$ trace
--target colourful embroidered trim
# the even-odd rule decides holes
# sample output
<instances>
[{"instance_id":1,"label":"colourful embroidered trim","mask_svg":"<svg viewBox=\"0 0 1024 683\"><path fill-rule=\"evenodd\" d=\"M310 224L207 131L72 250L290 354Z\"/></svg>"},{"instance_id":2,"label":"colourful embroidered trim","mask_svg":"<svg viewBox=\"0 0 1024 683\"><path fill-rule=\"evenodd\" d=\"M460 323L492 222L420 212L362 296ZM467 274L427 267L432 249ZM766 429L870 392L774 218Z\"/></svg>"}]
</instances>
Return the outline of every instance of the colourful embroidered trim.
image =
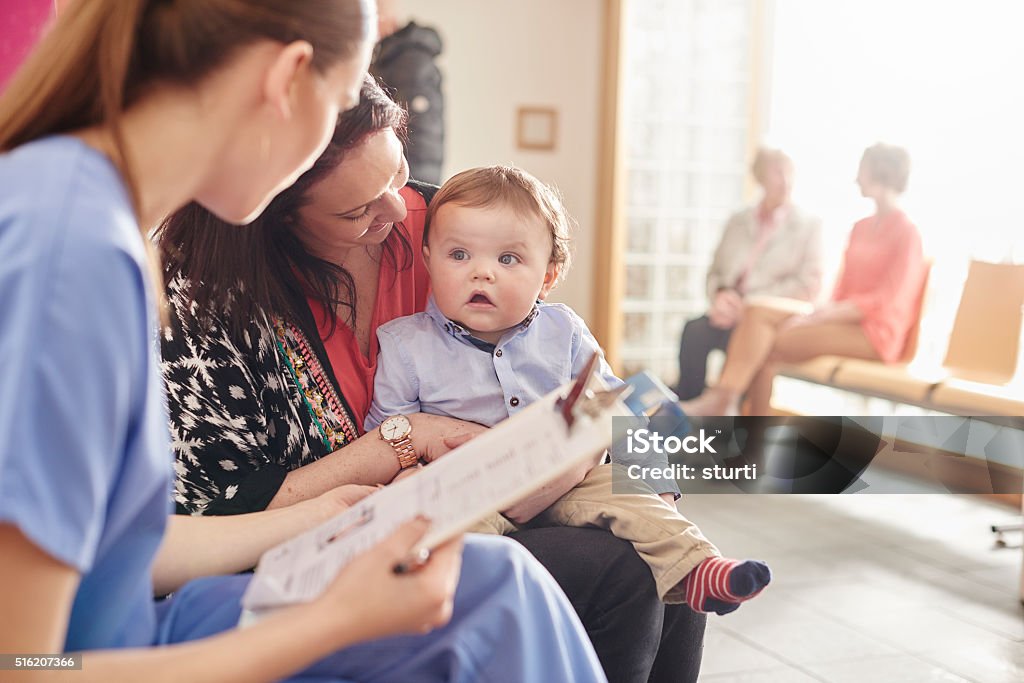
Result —
<instances>
[{"instance_id":1,"label":"colourful embroidered trim","mask_svg":"<svg viewBox=\"0 0 1024 683\"><path fill-rule=\"evenodd\" d=\"M296 369L293 363L293 357L290 351L285 347L279 336L275 341L276 346L283 357L296 384L300 389L300 394L307 409L320 435L321 440L327 450L332 450L331 441L326 432L321 422L317 417L316 412L311 405L304 389L302 389L302 382Z\"/></svg>"},{"instance_id":2,"label":"colourful embroidered trim","mask_svg":"<svg viewBox=\"0 0 1024 683\"><path fill-rule=\"evenodd\" d=\"M335 450L357 439L360 434L349 413L344 408L320 361L312 351L302 332L295 326L275 318L273 322L278 349L288 364L297 386L302 394L308 411L329 450Z\"/></svg>"}]
</instances>

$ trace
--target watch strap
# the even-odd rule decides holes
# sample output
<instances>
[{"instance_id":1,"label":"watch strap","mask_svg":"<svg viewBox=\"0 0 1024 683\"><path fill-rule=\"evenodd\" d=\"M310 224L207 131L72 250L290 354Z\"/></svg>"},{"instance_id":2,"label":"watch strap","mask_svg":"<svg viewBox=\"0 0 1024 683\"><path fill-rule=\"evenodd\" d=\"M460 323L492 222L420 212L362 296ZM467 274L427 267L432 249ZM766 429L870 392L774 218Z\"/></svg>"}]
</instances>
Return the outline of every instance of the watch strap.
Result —
<instances>
[{"instance_id":1,"label":"watch strap","mask_svg":"<svg viewBox=\"0 0 1024 683\"><path fill-rule=\"evenodd\" d=\"M397 441L388 441L396 453L401 469L405 469L418 465L419 459L413 448L410 438L407 436Z\"/></svg>"}]
</instances>

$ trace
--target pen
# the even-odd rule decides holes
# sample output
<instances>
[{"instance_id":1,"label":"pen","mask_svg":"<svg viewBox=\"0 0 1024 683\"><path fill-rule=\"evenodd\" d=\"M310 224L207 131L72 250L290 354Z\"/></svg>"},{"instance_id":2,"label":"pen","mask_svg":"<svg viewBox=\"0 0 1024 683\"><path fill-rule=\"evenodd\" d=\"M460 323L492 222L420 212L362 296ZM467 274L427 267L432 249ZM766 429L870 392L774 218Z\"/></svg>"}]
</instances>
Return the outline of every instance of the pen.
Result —
<instances>
[{"instance_id":1,"label":"pen","mask_svg":"<svg viewBox=\"0 0 1024 683\"><path fill-rule=\"evenodd\" d=\"M397 564L393 567L393 572L399 575L413 573L418 571L424 567L430 559L431 551L427 548L423 547L414 552L409 559L403 561Z\"/></svg>"}]
</instances>

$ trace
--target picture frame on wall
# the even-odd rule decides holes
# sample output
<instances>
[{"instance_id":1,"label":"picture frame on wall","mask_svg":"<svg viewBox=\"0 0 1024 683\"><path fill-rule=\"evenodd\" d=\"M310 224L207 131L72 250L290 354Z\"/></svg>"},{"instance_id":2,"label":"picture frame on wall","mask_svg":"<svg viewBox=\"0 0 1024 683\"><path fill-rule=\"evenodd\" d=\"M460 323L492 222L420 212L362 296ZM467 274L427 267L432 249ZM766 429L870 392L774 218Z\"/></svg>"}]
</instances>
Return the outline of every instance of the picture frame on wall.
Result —
<instances>
[{"instance_id":1,"label":"picture frame on wall","mask_svg":"<svg viewBox=\"0 0 1024 683\"><path fill-rule=\"evenodd\" d=\"M521 149L547 151L554 150L556 146L558 115L556 109L549 107L524 106L517 109L517 147Z\"/></svg>"}]
</instances>

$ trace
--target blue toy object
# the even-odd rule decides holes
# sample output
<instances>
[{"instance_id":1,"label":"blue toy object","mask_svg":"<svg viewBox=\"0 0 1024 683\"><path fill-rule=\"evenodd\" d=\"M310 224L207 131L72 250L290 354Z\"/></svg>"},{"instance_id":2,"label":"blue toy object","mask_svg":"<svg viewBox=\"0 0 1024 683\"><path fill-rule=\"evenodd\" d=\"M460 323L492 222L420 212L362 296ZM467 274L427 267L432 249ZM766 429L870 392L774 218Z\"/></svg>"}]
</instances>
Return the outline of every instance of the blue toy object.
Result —
<instances>
[{"instance_id":1,"label":"blue toy object","mask_svg":"<svg viewBox=\"0 0 1024 683\"><path fill-rule=\"evenodd\" d=\"M638 416L657 417L661 433L666 436L670 434L682 437L690 432L690 423L679 404L677 395L647 370L627 378L625 382L632 390L623 400L632 413ZM671 431L667 432L664 427L671 427Z\"/></svg>"}]
</instances>

